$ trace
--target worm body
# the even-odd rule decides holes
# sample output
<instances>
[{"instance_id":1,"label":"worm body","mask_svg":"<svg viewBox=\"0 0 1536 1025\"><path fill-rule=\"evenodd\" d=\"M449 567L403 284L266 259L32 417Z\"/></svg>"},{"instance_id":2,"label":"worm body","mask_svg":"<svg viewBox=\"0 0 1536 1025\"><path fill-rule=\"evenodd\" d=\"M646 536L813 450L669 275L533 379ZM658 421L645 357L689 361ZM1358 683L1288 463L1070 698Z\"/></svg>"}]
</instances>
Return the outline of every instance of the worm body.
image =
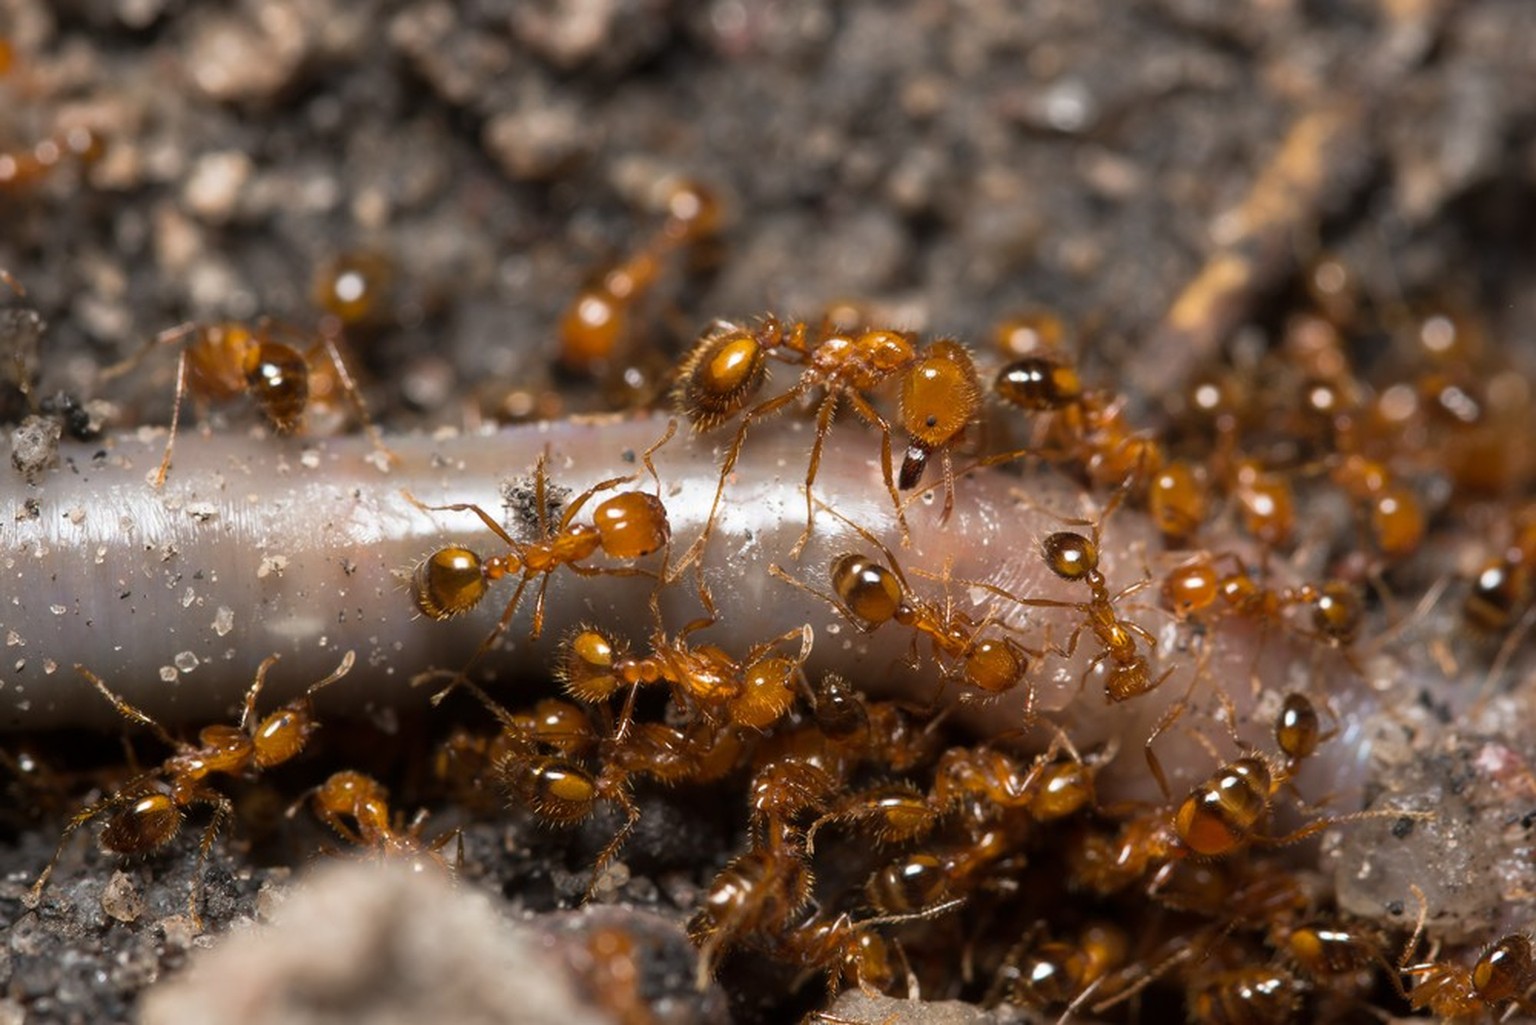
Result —
<instances>
[{"instance_id":1,"label":"worm body","mask_svg":"<svg viewBox=\"0 0 1536 1025\"><path fill-rule=\"evenodd\" d=\"M33 489L14 488L0 530L0 566L7 586L0 622L8 656L0 673L0 725L9 730L111 724L117 713L73 672L77 662L104 678L131 703L168 722L203 723L225 715L243 693L257 661L277 653L267 700L282 701L329 671L343 651L357 651L357 670L321 702L334 707L424 709L428 690L411 684L430 669L458 670L492 629L516 583L503 579L470 614L436 622L416 613L406 583L425 555L450 542L488 556L506 548L470 513L427 512L412 504L477 503L523 540L536 536L530 470L545 455L552 489L566 501L599 480L634 474L620 489L655 490L639 456L668 429L665 417L558 422L480 434L391 438L399 462L382 473L365 439L292 440L224 435L183 438L169 482L158 492L145 482L161 455L158 436L117 437L103 447L63 446L59 464ZM1129 599L1121 612L1142 622L1160 641L1149 653L1154 674L1174 670L1156 691L1123 704L1108 704L1097 676L1083 674L1098 648L1085 630L1071 659L1059 653L1083 618L1078 609L1024 607L967 582L980 581L1017 596L1079 602L1085 595L1045 570L1039 541L1069 517L1093 512L1058 476L987 471L962 476L954 514L944 525L931 491L910 504L911 546L902 548L873 440L840 426L825 453L813 539L797 561L787 555L803 526L803 478L811 425L785 421L753 431L701 561L703 578L717 608L718 624L692 636L740 655L752 645L809 625L815 636L806 673L843 672L874 695L959 702L958 717L993 735L1021 731L1027 695L1080 746L1109 741L1134 749L1170 703L1186 692L1203 701L1217 684L1248 707L1251 675L1281 685L1297 654L1283 637L1269 636L1259 664L1255 628L1238 622L1219 628L1199 654L1148 597ZM883 558L851 522L883 540L922 599L992 623L1038 653L1023 685L983 701L942 677L927 646L895 622L863 631L828 601L828 566L845 553ZM642 648L656 625L648 607L655 576L579 576L561 569L550 577L544 636L529 641L532 587L502 640L475 668L498 684L539 673L564 635L579 623L600 624ZM713 439L680 433L654 455L677 558L702 531L719 470ZM1103 562L1114 591L1143 577L1153 533L1141 513L1121 508L1105 528ZM705 613L692 573L683 573L661 591L662 629L673 632ZM1132 778L1131 791L1150 796L1141 758L1129 749L1107 772ZM1184 773L1176 753L1167 758L1175 786L1205 770L1202 760ZM635 564L654 573L663 566L660 552ZM599 553L587 566L618 565ZM1170 735L1169 750L1190 746Z\"/></svg>"}]
</instances>

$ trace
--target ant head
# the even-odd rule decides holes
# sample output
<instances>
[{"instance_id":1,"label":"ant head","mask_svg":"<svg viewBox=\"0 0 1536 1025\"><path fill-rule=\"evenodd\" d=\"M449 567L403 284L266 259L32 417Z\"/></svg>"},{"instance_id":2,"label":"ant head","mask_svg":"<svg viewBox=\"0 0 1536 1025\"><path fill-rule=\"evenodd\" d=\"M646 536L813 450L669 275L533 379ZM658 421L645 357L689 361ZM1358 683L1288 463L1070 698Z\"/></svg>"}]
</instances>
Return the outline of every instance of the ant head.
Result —
<instances>
[{"instance_id":1,"label":"ant head","mask_svg":"<svg viewBox=\"0 0 1536 1025\"><path fill-rule=\"evenodd\" d=\"M731 322L716 322L703 336L681 366L674 398L680 412L690 420L696 430L709 430L738 412L762 385L767 373L766 363L768 347L759 333Z\"/></svg>"}]
</instances>

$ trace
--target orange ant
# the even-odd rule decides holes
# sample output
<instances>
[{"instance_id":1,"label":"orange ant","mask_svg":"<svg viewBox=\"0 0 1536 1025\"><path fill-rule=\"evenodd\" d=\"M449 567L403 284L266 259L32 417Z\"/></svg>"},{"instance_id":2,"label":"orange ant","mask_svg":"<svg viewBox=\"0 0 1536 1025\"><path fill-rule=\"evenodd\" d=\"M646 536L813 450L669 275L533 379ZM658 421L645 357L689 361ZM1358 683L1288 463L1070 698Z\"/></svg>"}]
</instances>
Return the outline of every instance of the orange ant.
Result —
<instances>
[{"instance_id":1,"label":"orange ant","mask_svg":"<svg viewBox=\"0 0 1536 1025\"><path fill-rule=\"evenodd\" d=\"M915 663L918 637L927 637L935 655L958 665L958 674L953 667L945 667L945 676L956 675L966 683L990 695L1003 694L1022 683L1034 659L1043 653L1026 648L1009 638L983 639L980 634L991 621L990 616L977 623L969 615L954 609L948 595L942 609L914 593L894 553L877 536L824 503L816 503L843 522L882 553L884 565L862 554L846 553L835 558L829 567L833 593L827 594L791 576L777 564L770 564L769 573L827 602L861 630L870 633L891 620L914 631L912 658ZM1033 720L1034 688L1030 686L1025 709L1025 724Z\"/></svg>"},{"instance_id":2,"label":"orange ant","mask_svg":"<svg viewBox=\"0 0 1536 1025\"><path fill-rule=\"evenodd\" d=\"M739 661L714 645L690 647L685 640L689 633L710 623L705 619L688 625L676 638L668 638L659 625L652 632L649 655L642 658L630 654L628 647L598 627L581 626L563 642L557 670L569 695L588 705L610 700L621 688L630 687L632 703L635 689L643 685L666 682L680 706L702 709L706 718L715 719L720 713L733 725L762 730L774 725L791 707L795 699L794 683L810 652L814 636L809 626L793 629L778 638L756 645ZM778 645L798 638L801 642L800 652L794 659L769 653Z\"/></svg>"},{"instance_id":3,"label":"orange ant","mask_svg":"<svg viewBox=\"0 0 1536 1025\"><path fill-rule=\"evenodd\" d=\"M910 536L893 468L891 423L871 405L867 393L894 379L901 383L902 399L899 421L914 441L903 474L914 486L931 452L944 449L948 467L948 447L980 412L980 392L967 351L955 341L938 339L920 353L909 334L883 328L844 332L827 325L815 334L804 322L785 323L770 315L754 329L722 320L706 331L680 368L675 402L697 431L708 431L745 409L766 378L769 356L803 369L794 385L746 410L725 456L706 528L682 561L686 566L701 552L716 518L723 493L753 423L774 414L819 389L824 393L817 405L814 437L805 481L807 526L790 551L795 558L811 536L814 518L813 487L828 434L840 401L845 401L863 421L881 432L881 471L905 542ZM953 507L953 473L946 468L945 517Z\"/></svg>"},{"instance_id":4,"label":"orange ant","mask_svg":"<svg viewBox=\"0 0 1536 1025\"><path fill-rule=\"evenodd\" d=\"M519 575L518 583L495 628L482 642L459 675L468 670L497 641L511 623L526 589L535 579L539 579L530 638L536 641L542 633L546 593L551 575L562 565L582 576L654 576L651 572L631 567L589 567L579 564L600 550L612 558L639 559L668 546L672 530L659 495L661 487L651 457L676 431L673 421L662 437L643 453L643 462L657 484L657 495L636 491L620 492L595 506L590 523L576 523L576 517L595 496L636 479L631 475L605 479L578 495L554 526L549 523L547 457L541 453L534 470L538 537L529 543L516 540L484 509L473 503L426 505L406 491L403 497L425 512L472 512L507 548L506 554L483 558L471 549L458 545L444 546L421 561L412 573L410 587L417 610L439 622L470 612L482 601L491 583L510 575Z\"/></svg>"},{"instance_id":5,"label":"orange ant","mask_svg":"<svg viewBox=\"0 0 1536 1025\"><path fill-rule=\"evenodd\" d=\"M994 985L994 996L1005 996L1011 1003L1037 1010L1066 1005L1062 1020L1068 1020L1099 988L1101 983L1127 963L1131 940L1122 928L1105 921L1091 921L1080 928L1075 941L1049 940L1036 943L1044 923L1037 923L1009 953Z\"/></svg>"},{"instance_id":6,"label":"orange ant","mask_svg":"<svg viewBox=\"0 0 1536 1025\"><path fill-rule=\"evenodd\" d=\"M732 859L714 878L688 925L689 936L700 949L695 984L700 991L707 989L718 959L727 951L753 936L779 936L787 932L796 916L811 900L812 874L806 855L796 844L788 841L752 849Z\"/></svg>"},{"instance_id":7,"label":"orange ant","mask_svg":"<svg viewBox=\"0 0 1536 1025\"><path fill-rule=\"evenodd\" d=\"M1002 367L994 381L993 392L1006 403L1029 413L1052 413L1051 427L1056 436L1046 452L1047 460L1077 463L1090 481L1100 487L1127 486L1137 487L1160 469L1164 461L1162 446L1144 432L1135 431L1127 421L1125 399L1106 389L1085 389L1075 366L1057 352L1060 331L1046 330L1033 335L1040 343L1033 352ZM988 461L1000 461L1017 454L1011 453Z\"/></svg>"},{"instance_id":8,"label":"orange ant","mask_svg":"<svg viewBox=\"0 0 1536 1025\"><path fill-rule=\"evenodd\" d=\"M1176 567L1165 577L1161 587L1162 603L1181 621L1214 606L1219 598L1227 611L1257 619L1265 625L1281 621L1285 609L1298 605L1310 605L1313 611L1312 624L1318 635L1332 645L1342 647L1355 640L1362 625L1365 607L1357 589L1342 580L1329 580L1320 585L1307 584L1279 589L1270 588L1257 581L1234 553L1227 552L1214 557L1202 554ZM1228 564L1231 571L1223 575L1217 568L1222 561Z\"/></svg>"},{"instance_id":9,"label":"orange ant","mask_svg":"<svg viewBox=\"0 0 1536 1025\"><path fill-rule=\"evenodd\" d=\"M208 323L189 322L163 331L150 340L137 354L103 371L100 378L107 382L138 366L148 354L161 345L181 344L171 423L163 457L152 484L157 489L163 486L170 467L184 398L189 391L202 401L227 402L243 394L252 397L275 432L284 436L299 430L309 403L338 387L346 393L381 459L390 464L395 459L369 416L360 391L338 347L335 331L322 330L317 341L302 352L296 344L302 335L265 317L251 325L235 321Z\"/></svg>"},{"instance_id":10,"label":"orange ant","mask_svg":"<svg viewBox=\"0 0 1536 1025\"><path fill-rule=\"evenodd\" d=\"M557 828L575 827L595 814L599 802L609 802L624 814L625 822L596 858L586 897L594 895L607 866L616 856L640 819L640 811L630 791L630 778L646 771L647 757L625 757L627 749L615 742L600 744L606 754L600 770L595 773L573 755L566 753L566 741L555 732L540 733L527 716L515 716L470 680L459 679L454 686L468 689L503 726L492 748L494 758L490 770L507 794L542 822ZM573 735L585 741L590 735L588 725L579 725ZM568 720L563 714L552 725L557 732ZM451 687L433 698L437 703L455 688ZM546 753L545 746L552 746L556 753Z\"/></svg>"},{"instance_id":11,"label":"orange ant","mask_svg":"<svg viewBox=\"0 0 1536 1025\"><path fill-rule=\"evenodd\" d=\"M1531 1000L1531 992L1536 986L1536 949L1528 937L1520 933L1507 934L1485 949L1470 968L1450 961L1432 960L1412 965L1407 964L1423 933L1428 906L1422 890L1415 885L1412 889L1420 904L1420 915L1414 932L1400 958L1398 970L1413 982L1407 997L1413 1010L1429 1009L1432 1014L1444 1020L1470 1020L1503 1007L1520 1010L1526 1014L1536 1013L1536 1001Z\"/></svg>"},{"instance_id":12,"label":"orange ant","mask_svg":"<svg viewBox=\"0 0 1536 1025\"><path fill-rule=\"evenodd\" d=\"M375 780L359 771L340 771L332 775L309 795L311 806L316 816L342 838L353 845L374 850L382 857L409 859L415 869L423 868L422 855L442 869L451 868L441 851L456 836L459 840L459 863L463 858L462 834L457 830L447 833L424 845L420 839L427 813L421 810L404 829L389 809L387 790ZM295 804L288 811L290 817L299 805Z\"/></svg>"},{"instance_id":13,"label":"orange ant","mask_svg":"<svg viewBox=\"0 0 1536 1025\"><path fill-rule=\"evenodd\" d=\"M1161 685L1174 672L1172 665L1154 678L1147 657L1138 650L1138 637L1151 649L1157 641L1145 628L1118 615L1115 604L1152 584L1151 576L1135 581L1111 596L1099 562L1102 526L1126 495L1126 487L1120 488L1091 527L1090 537L1071 531L1058 531L1045 536L1040 549L1047 568L1062 581L1083 583L1089 589L1089 601L1075 602L1041 598L1022 598L984 580L969 583L1025 606L1073 609L1085 618L1074 628L1062 653L1070 659L1084 631L1090 629L1100 645L1100 651L1091 659L1082 676L1083 682L1101 665L1110 664L1104 686L1108 701L1121 702L1149 693Z\"/></svg>"},{"instance_id":14,"label":"orange ant","mask_svg":"<svg viewBox=\"0 0 1536 1025\"><path fill-rule=\"evenodd\" d=\"M308 687L302 695L256 721L255 705L269 670L280 658L275 653L259 664L237 725L210 725L201 730L196 744L176 740L160 723L109 689L103 681L81 665L75 667L126 719L147 727L174 752L158 767L140 774L112 794L77 812L65 827L58 850L28 892L29 905L36 906L71 833L102 815L109 816L99 839L105 851L125 855L145 854L165 846L176 836L189 808L208 804L215 810L200 845L197 865L198 880L191 897L190 911L195 922L203 867L222 819L233 814L233 803L207 782L213 774L236 776L255 774L297 757L318 727L312 701L314 694L350 673L356 656L349 650L334 672Z\"/></svg>"},{"instance_id":15,"label":"orange ant","mask_svg":"<svg viewBox=\"0 0 1536 1025\"><path fill-rule=\"evenodd\" d=\"M1250 753L1226 764L1193 789L1174 811L1173 824L1179 841L1190 854L1205 857L1224 857L1254 843L1266 846L1283 846L1297 843L1337 825L1373 818L1417 819L1434 817L1432 813L1387 808L1316 819L1280 837L1261 835L1258 827L1270 811L1274 796L1291 777L1287 767L1273 765L1263 756Z\"/></svg>"},{"instance_id":16,"label":"orange ant","mask_svg":"<svg viewBox=\"0 0 1536 1025\"><path fill-rule=\"evenodd\" d=\"M654 286L662 270L662 261L679 250L695 247L713 237L719 229L722 216L720 200L707 186L692 179L673 182L666 198L667 215L661 227L634 254L597 274L579 292L561 318L558 329L561 365L572 372L586 373L613 358L632 333L631 319L634 308Z\"/></svg>"}]
</instances>

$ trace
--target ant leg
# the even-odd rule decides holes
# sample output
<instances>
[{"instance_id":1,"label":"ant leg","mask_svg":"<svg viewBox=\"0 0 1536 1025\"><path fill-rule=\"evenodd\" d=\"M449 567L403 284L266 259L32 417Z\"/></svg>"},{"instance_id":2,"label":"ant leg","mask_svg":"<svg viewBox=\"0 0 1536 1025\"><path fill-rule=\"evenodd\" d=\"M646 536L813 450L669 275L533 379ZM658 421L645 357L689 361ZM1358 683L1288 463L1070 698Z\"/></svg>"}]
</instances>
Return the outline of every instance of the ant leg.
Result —
<instances>
[{"instance_id":1,"label":"ant leg","mask_svg":"<svg viewBox=\"0 0 1536 1025\"><path fill-rule=\"evenodd\" d=\"M163 726L145 712L128 703L125 699L111 691L101 679L78 662L75 666L76 671L94 685L99 692L106 698L123 717L151 729L157 738L169 747L180 750L184 745L170 734Z\"/></svg>"},{"instance_id":2,"label":"ant leg","mask_svg":"<svg viewBox=\"0 0 1536 1025\"><path fill-rule=\"evenodd\" d=\"M653 457L655 453L672 439L676 433L678 421L675 417L669 419L667 427L662 436L642 453L642 463L652 478L656 486L656 496L660 501L662 488L659 476L653 462Z\"/></svg>"},{"instance_id":3,"label":"ant leg","mask_svg":"<svg viewBox=\"0 0 1536 1025\"><path fill-rule=\"evenodd\" d=\"M335 341L335 337L340 331L339 326L333 331L322 326L320 345L324 350L353 406L356 413L376 452L383 461L382 470L398 463L399 459L385 444L382 433L369 414L361 392Z\"/></svg>"},{"instance_id":4,"label":"ant leg","mask_svg":"<svg viewBox=\"0 0 1536 1025\"><path fill-rule=\"evenodd\" d=\"M698 538L691 544L678 564L675 572L679 574L701 556L713 529L726 483L739 458L748 430L752 423L775 413L803 395L806 388L798 383L784 393L759 405L744 415L722 465L715 494L705 525Z\"/></svg>"},{"instance_id":5,"label":"ant leg","mask_svg":"<svg viewBox=\"0 0 1536 1025\"><path fill-rule=\"evenodd\" d=\"M640 819L640 810L634 802L632 795L621 789L614 799L626 814L626 822L599 854L593 866L592 877L584 896L584 900L591 901L603 876L604 869L617 855Z\"/></svg>"},{"instance_id":6,"label":"ant leg","mask_svg":"<svg viewBox=\"0 0 1536 1025\"><path fill-rule=\"evenodd\" d=\"M1186 710L1188 694L1168 707L1144 742L1144 754L1150 770L1159 786L1165 800L1171 800L1172 794L1163 768L1159 759L1153 749L1153 743L1160 735L1177 722Z\"/></svg>"},{"instance_id":7,"label":"ant leg","mask_svg":"<svg viewBox=\"0 0 1536 1025\"><path fill-rule=\"evenodd\" d=\"M904 504L900 496L893 471L892 436L890 424L857 392L850 392L849 397L850 404L857 414L868 423L880 430L882 437L882 470L883 480L893 503L903 547L911 546L910 532L904 513Z\"/></svg>"},{"instance_id":8,"label":"ant leg","mask_svg":"<svg viewBox=\"0 0 1536 1025\"><path fill-rule=\"evenodd\" d=\"M1315 820L1287 834L1277 837L1259 836L1253 842L1267 846L1286 846L1300 842L1328 828L1370 819L1408 819L1420 821L1432 821L1437 817L1434 811L1417 811L1406 809L1383 808L1358 812Z\"/></svg>"},{"instance_id":9,"label":"ant leg","mask_svg":"<svg viewBox=\"0 0 1536 1025\"><path fill-rule=\"evenodd\" d=\"M43 890L61 858L71 836L80 828L107 811L123 804L124 800L121 795L128 792L137 784L150 778L153 774L148 772L127 783L121 790L98 801L77 812L66 825L61 834L59 844L54 854L36 880L23 897L23 905L34 910L38 906Z\"/></svg>"},{"instance_id":10,"label":"ant leg","mask_svg":"<svg viewBox=\"0 0 1536 1025\"><path fill-rule=\"evenodd\" d=\"M304 693L305 698L334 683L348 675L354 666L356 657L354 650L348 650L335 670L323 679L309 686ZM275 661L278 656L274 655L269 661Z\"/></svg>"},{"instance_id":11,"label":"ant leg","mask_svg":"<svg viewBox=\"0 0 1536 1025\"><path fill-rule=\"evenodd\" d=\"M471 503L460 503L441 505L428 505L415 498L408 490L402 489L400 493L405 499L421 511L428 512L450 511L455 512L470 512L476 515L489 530L517 553L523 547L499 523L479 506Z\"/></svg>"},{"instance_id":12,"label":"ant leg","mask_svg":"<svg viewBox=\"0 0 1536 1025\"><path fill-rule=\"evenodd\" d=\"M173 405L173 411L166 445L162 459L154 479L153 488L157 490L163 487L171 464L174 445L177 434L182 406L187 388L189 355L187 349L183 348L178 359L177 381Z\"/></svg>"},{"instance_id":13,"label":"ant leg","mask_svg":"<svg viewBox=\"0 0 1536 1025\"><path fill-rule=\"evenodd\" d=\"M942 472L945 491L945 498L939 521L942 526L947 523L954 509L956 493L956 479L953 460L950 450L946 446L942 458Z\"/></svg>"},{"instance_id":14,"label":"ant leg","mask_svg":"<svg viewBox=\"0 0 1536 1025\"><path fill-rule=\"evenodd\" d=\"M836 411L839 393L830 390L818 408L815 425L815 435L812 447L804 486L807 513L805 529L789 551L790 559L797 559L812 534L814 511L812 487L819 468L825 439L830 430L831 422Z\"/></svg>"},{"instance_id":15,"label":"ant leg","mask_svg":"<svg viewBox=\"0 0 1536 1025\"><path fill-rule=\"evenodd\" d=\"M233 817L234 810L233 803L225 796L206 788L203 793L194 796L189 803L205 803L213 805L214 810L199 846L193 887L189 900L189 911L192 921L198 929L202 929L202 919L198 909L205 891L207 859L220 826L225 817Z\"/></svg>"}]
</instances>

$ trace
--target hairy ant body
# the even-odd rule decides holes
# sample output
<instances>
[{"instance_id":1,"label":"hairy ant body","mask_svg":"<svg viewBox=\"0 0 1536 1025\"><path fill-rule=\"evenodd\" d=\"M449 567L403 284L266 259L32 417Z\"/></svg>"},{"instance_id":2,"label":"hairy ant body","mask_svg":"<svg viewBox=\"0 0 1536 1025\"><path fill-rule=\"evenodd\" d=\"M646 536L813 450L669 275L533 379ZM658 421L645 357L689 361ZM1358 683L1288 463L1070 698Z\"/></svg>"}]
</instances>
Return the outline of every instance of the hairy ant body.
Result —
<instances>
[{"instance_id":1,"label":"hairy ant body","mask_svg":"<svg viewBox=\"0 0 1536 1025\"><path fill-rule=\"evenodd\" d=\"M537 639L542 633L546 592L551 574L563 566L580 575L654 575L631 567L589 567L579 564L600 550L612 558L639 559L668 546L672 531L660 496L638 491L623 491L596 504L589 523L579 523L575 519L594 497L635 479L629 475L600 481L576 497L553 527L548 521L548 480L546 456L540 455L534 474L539 537L529 543L516 540L482 507L471 503L426 505L405 492L408 501L426 512L472 512L507 548L507 553L484 558L466 546L444 546L421 561L411 575L411 595L419 612L439 622L470 612L484 597L491 583L515 574L519 581L493 631L485 638L467 664L465 671L492 647L509 626L529 585L538 580L530 639ZM646 466L656 480L651 455L674 434L671 427L643 456Z\"/></svg>"},{"instance_id":2,"label":"hairy ant body","mask_svg":"<svg viewBox=\"0 0 1536 1025\"><path fill-rule=\"evenodd\" d=\"M28 900L35 906L64 849L69 836L84 825L104 815L109 817L99 840L105 851L125 855L144 854L165 846L176 836L189 808L208 804L214 811L198 852L198 884L192 892L190 910L195 921L203 866L222 820L233 813L232 801L208 783L212 775L240 776L254 774L291 760L301 752L317 728L312 699L315 693L347 675L355 662L355 654L349 650L333 673L308 687L303 694L257 721L254 706L270 669L280 658L274 654L259 664L237 725L214 725L203 728L196 744L178 740L154 719L109 689L101 679L79 664L75 669L99 691L125 719L149 727L157 738L175 751L159 766L137 776L114 793L77 812L66 825L58 849L29 891Z\"/></svg>"},{"instance_id":3,"label":"hairy ant body","mask_svg":"<svg viewBox=\"0 0 1536 1025\"><path fill-rule=\"evenodd\" d=\"M881 328L844 332L825 325L818 333L801 322L786 324L770 315L755 329L720 321L707 330L681 367L674 401L698 431L708 431L746 409L723 461L717 489L705 529L682 563L688 565L708 540L726 484L738 460L751 425L778 412L819 389L824 393L816 408L815 433L805 479L807 525L790 552L796 557L811 535L814 518L813 488L826 439L840 402L846 402L861 419L881 433L881 473L905 540L909 533L893 468L891 423L871 404L868 393L894 379L903 388L899 422L913 440L902 474L914 487L933 451L947 450L980 411L980 393L968 352L954 340L937 340L920 353L909 334ZM747 409L766 379L768 357L803 368L794 385ZM946 469L945 517L953 507L953 471Z\"/></svg>"},{"instance_id":4,"label":"hairy ant body","mask_svg":"<svg viewBox=\"0 0 1536 1025\"><path fill-rule=\"evenodd\" d=\"M253 325L232 321L209 323L188 322L160 333L135 355L102 371L102 381L110 380L136 367L150 352L162 345L180 344L172 417L164 455L153 481L154 488L162 487L170 468L184 398L189 391L202 401L222 403L243 395L251 397L276 433L285 435L297 432L312 401L338 387L345 392L383 460L394 459L368 414L359 389L339 349L334 331L321 331L318 340L302 351L298 344L305 339L297 332L264 317Z\"/></svg>"}]
</instances>

